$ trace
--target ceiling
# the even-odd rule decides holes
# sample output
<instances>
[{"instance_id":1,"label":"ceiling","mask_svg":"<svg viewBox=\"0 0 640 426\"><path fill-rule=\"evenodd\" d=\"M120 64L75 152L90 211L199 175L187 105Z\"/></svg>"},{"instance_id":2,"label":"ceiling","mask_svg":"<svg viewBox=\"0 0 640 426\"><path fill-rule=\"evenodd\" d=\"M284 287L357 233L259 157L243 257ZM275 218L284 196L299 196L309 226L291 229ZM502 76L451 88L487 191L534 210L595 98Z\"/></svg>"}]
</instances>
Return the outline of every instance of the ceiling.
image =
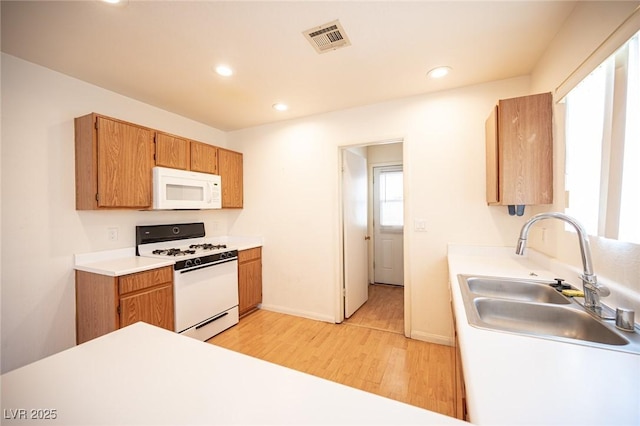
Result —
<instances>
[{"instance_id":1,"label":"ceiling","mask_svg":"<svg viewBox=\"0 0 640 426\"><path fill-rule=\"evenodd\" d=\"M3 1L1 5L1 45L4 52L225 131L230 131L272 122L364 105L392 99L529 74L576 4L564 1L407 1L135 1L115 6L99 1ZM319 54L301 32L338 19L350 41L350 46ZM449 76L436 80L425 77L429 69L446 64L453 69ZM220 77L212 69L220 63L228 64L236 71L232 77ZM278 101L289 105L288 111L278 112L271 107Z\"/></svg>"}]
</instances>

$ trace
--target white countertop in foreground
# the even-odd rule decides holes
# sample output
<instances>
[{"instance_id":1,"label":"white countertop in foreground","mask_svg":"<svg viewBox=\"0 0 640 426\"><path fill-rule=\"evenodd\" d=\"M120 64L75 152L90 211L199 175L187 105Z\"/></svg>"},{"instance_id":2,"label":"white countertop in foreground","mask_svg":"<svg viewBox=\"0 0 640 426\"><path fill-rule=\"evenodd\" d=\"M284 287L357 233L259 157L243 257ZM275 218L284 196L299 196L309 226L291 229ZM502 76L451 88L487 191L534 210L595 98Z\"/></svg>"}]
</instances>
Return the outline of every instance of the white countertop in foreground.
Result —
<instances>
[{"instance_id":1,"label":"white countertop in foreground","mask_svg":"<svg viewBox=\"0 0 640 426\"><path fill-rule=\"evenodd\" d=\"M525 257L515 256L513 248L496 248L455 246L450 245L448 257L450 280L466 387L468 409L471 423L482 425L640 425L640 356L632 354L481 329L470 326L467 320L458 281L457 274L493 275L531 279L530 273L536 273L536 279L554 279L556 274Z\"/></svg>"},{"instance_id":2,"label":"white countertop in foreground","mask_svg":"<svg viewBox=\"0 0 640 426\"><path fill-rule=\"evenodd\" d=\"M108 425L278 424L302 425L307 424L419 424L424 425L467 424L459 420L312 376L183 336L143 323L138 323L5 374L1 377L2 391L3 425L25 424ZM41 410L55 410L55 420L33 420L31 415L45 413ZM7 415L18 417L23 409L27 420L7 419Z\"/></svg>"}]
</instances>

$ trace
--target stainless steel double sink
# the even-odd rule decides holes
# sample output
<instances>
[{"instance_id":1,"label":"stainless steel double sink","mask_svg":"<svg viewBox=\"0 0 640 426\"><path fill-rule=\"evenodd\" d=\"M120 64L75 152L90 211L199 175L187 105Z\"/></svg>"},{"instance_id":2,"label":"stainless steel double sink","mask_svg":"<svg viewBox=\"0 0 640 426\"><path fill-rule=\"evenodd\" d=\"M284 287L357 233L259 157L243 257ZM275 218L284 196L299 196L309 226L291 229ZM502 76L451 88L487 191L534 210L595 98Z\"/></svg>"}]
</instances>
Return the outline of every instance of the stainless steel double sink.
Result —
<instances>
[{"instance_id":1,"label":"stainless steel double sink","mask_svg":"<svg viewBox=\"0 0 640 426\"><path fill-rule=\"evenodd\" d=\"M471 325L478 328L542 338L567 343L577 344L618 351L640 354L640 335L636 327L636 332L626 332L616 329L613 321L603 320L590 313L572 298L564 296L547 282L536 280L470 275L457 275L468 320Z\"/></svg>"}]
</instances>

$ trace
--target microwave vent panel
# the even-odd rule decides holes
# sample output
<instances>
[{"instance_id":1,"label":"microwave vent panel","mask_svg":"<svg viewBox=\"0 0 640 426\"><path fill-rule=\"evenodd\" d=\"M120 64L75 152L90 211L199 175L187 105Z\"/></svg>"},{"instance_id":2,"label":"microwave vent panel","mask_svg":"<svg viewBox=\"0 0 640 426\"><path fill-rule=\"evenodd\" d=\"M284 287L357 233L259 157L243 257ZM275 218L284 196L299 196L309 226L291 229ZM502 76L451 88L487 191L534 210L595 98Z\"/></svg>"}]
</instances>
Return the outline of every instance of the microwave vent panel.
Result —
<instances>
[{"instance_id":1,"label":"microwave vent panel","mask_svg":"<svg viewBox=\"0 0 640 426\"><path fill-rule=\"evenodd\" d=\"M303 32L305 37L311 44L318 53L323 53L352 45L339 21L335 20L326 24L312 28Z\"/></svg>"}]
</instances>

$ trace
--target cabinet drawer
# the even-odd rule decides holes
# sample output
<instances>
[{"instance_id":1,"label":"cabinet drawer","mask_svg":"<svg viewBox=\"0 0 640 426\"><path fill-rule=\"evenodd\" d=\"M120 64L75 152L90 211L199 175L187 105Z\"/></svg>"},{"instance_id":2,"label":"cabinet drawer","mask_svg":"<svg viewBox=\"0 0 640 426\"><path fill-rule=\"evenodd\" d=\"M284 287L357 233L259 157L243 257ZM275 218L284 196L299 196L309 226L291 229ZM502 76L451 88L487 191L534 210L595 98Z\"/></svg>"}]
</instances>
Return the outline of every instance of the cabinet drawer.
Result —
<instances>
[{"instance_id":1,"label":"cabinet drawer","mask_svg":"<svg viewBox=\"0 0 640 426\"><path fill-rule=\"evenodd\" d=\"M172 282L173 274L173 269L170 265L166 267L159 268L148 271L122 276L119 280L119 294L125 294L130 292L137 291L167 282Z\"/></svg>"},{"instance_id":2,"label":"cabinet drawer","mask_svg":"<svg viewBox=\"0 0 640 426\"><path fill-rule=\"evenodd\" d=\"M247 262L253 260L260 259L261 257L261 247L258 247L249 249L245 250L242 250L238 252L238 259L239 263Z\"/></svg>"}]
</instances>

